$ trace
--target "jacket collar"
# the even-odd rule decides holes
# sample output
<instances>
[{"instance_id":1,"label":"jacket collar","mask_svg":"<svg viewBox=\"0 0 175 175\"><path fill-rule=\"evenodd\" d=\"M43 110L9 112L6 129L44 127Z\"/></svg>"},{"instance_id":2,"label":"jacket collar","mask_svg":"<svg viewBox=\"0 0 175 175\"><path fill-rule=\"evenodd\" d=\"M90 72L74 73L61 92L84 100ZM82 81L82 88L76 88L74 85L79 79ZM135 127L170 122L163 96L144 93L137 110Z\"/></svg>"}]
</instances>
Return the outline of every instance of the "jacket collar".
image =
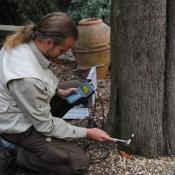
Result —
<instances>
[{"instance_id":1,"label":"jacket collar","mask_svg":"<svg viewBox=\"0 0 175 175\"><path fill-rule=\"evenodd\" d=\"M51 63L41 52L37 47L35 43L33 42L35 41L30 41L29 44L29 46L33 52L35 56L39 63L44 69L48 67Z\"/></svg>"}]
</instances>

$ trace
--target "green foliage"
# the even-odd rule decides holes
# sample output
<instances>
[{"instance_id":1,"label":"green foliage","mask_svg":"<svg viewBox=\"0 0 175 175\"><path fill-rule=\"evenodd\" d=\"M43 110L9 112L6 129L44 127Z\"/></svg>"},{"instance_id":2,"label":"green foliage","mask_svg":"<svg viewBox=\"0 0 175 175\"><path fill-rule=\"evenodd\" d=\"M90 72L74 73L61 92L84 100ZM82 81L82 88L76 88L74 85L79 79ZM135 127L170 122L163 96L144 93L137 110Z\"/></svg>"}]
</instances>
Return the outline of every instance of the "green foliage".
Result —
<instances>
[{"instance_id":1,"label":"green foliage","mask_svg":"<svg viewBox=\"0 0 175 175\"><path fill-rule=\"evenodd\" d=\"M67 13L70 16L78 23L81 19L90 18L100 18L105 22L108 24L110 23L110 12L111 0L19 0L9 0L9 2L14 2L17 6L17 12L19 15L22 21L25 22L29 20L36 22L42 17L47 14L51 12L58 11L63 11Z\"/></svg>"},{"instance_id":2,"label":"green foliage","mask_svg":"<svg viewBox=\"0 0 175 175\"><path fill-rule=\"evenodd\" d=\"M14 1L18 6L18 11L20 15L23 20L23 21L30 20L34 21L35 22L39 20L40 18L50 12L57 11L58 11L59 8L58 7L57 0L19 0L14 0Z\"/></svg>"},{"instance_id":3,"label":"green foliage","mask_svg":"<svg viewBox=\"0 0 175 175\"><path fill-rule=\"evenodd\" d=\"M110 24L110 12L111 0L72 0L67 11L68 15L72 17L76 22L80 21L81 19L90 18L99 18L104 19L102 20L108 24Z\"/></svg>"}]
</instances>

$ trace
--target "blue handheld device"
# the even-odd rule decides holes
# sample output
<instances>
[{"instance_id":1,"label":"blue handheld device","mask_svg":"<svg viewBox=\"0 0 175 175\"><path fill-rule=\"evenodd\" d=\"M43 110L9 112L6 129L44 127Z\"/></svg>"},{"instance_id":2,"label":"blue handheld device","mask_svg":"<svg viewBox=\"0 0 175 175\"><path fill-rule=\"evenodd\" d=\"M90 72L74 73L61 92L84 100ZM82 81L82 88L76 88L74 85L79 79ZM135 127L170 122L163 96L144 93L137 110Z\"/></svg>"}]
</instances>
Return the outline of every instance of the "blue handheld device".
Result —
<instances>
[{"instance_id":1,"label":"blue handheld device","mask_svg":"<svg viewBox=\"0 0 175 175\"><path fill-rule=\"evenodd\" d=\"M66 97L66 101L70 104L73 104L82 98L87 98L95 92L95 90L91 84L88 83L90 82L83 82L85 83L81 83L77 90Z\"/></svg>"}]
</instances>

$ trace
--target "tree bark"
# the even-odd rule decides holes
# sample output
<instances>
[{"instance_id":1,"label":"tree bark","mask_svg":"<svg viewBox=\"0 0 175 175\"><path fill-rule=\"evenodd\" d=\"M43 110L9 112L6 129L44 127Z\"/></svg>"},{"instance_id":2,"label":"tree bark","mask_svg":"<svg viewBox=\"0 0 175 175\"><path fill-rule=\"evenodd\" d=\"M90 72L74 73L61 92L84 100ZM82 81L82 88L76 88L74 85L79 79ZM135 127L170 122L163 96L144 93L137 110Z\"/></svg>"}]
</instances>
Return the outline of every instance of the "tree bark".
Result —
<instances>
[{"instance_id":1,"label":"tree bark","mask_svg":"<svg viewBox=\"0 0 175 175\"><path fill-rule=\"evenodd\" d=\"M114 136L124 139L128 138L133 133L135 134L135 138L132 143L132 150L135 154L139 154L148 157L155 157L164 153L164 130L163 119L162 121L164 110L163 111L164 103L165 59L166 27L166 0L112 0L111 37L111 82L111 101L110 110L107 123L108 131Z\"/></svg>"},{"instance_id":2,"label":"tree bark","mask_svg":"<svg viewBox=\"0 0 175 175\"><path fill-rule=\"evenodd\" d=\"M110 35L111 41L111 64L110 62L111 68L111 88L110 105L110 109L108 115L106 129L110 134L114 136L118 136L118 130L120 122L119 120L120 118L118 112L119 111L118 108L119 104L117 103L119 102L118 99L119 92L118 91L119 88L118 87L119 84L117 83L119 78L118 77L119 73L118 70L120 69L116 69L117 65L117 62L116 55L120 55L119 54L118 50L115 50L116 46L117 48L116 41L117 36L116 31L117 31L116 24L118 6L118 0L114 1L111 1L111 37Z\"/></svg>"},{"instance_id":3,"label":"tree bark","mask_svg":"<svg viewBox=\"0 0 175 175\"><path fill-rule=\"evenodd\" d=\"M167 35L166 50L166 58L165 85L166 88L165 93L165 110L163 121L164 119L164 125L165 145L165 152L168 154L174 154L175 156L175 2L174 0L170 0L168 1L167 2Z\"/></svg>"}]
</instances>

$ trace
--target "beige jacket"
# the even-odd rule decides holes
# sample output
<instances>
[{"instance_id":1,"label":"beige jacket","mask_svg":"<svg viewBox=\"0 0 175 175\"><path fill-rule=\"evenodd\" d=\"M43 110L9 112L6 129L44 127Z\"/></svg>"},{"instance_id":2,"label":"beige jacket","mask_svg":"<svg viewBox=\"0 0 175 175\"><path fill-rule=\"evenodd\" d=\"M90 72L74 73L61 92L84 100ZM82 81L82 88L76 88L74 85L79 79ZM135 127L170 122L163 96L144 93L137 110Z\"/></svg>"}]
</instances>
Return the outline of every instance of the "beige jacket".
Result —
<instances>
[{"instance_id":1,"label":"beige jacket","mask_svg":"<svg viewBox=\"0 0 175 175\"><path fill-rule=\"evenodd\" d=\"M43 56L34 43L33 41L28 44L22 44L14 49L10 50L6 50L3 48L0 52L0 132L11 133L20 133L26 131L31 125L38 131L48 136L64 139L77 138L85 137L87 132L86 128L77 127L69 124L62 119L51 116L49 102L55 93L58 86L59 82L55 75L48 69L50 62Z\"/></svg>"}]
</instances>

